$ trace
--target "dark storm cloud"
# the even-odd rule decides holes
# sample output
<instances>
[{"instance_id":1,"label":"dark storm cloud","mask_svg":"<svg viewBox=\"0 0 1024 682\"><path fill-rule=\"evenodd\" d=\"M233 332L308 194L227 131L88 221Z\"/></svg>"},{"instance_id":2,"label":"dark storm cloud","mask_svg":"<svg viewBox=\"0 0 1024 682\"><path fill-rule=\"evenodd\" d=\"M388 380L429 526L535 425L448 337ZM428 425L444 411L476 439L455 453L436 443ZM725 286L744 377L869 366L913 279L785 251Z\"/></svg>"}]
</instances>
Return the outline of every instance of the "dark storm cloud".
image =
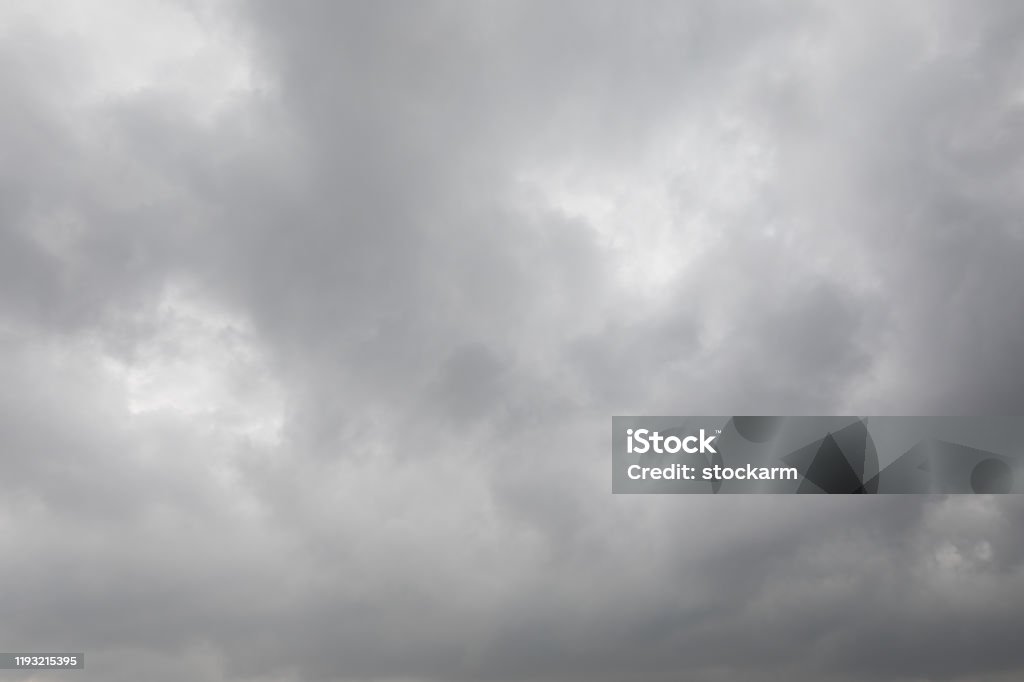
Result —
<instances>
[{"instance_id":1,"label":"dark storm cloud","mask_svg":"<svg viewBox=\"0 0 1024 682\"><path fill-rule=\"evenodd\" d=\"M611 497L605 455L611 413L1019 413L1022 401L1020 290L1021 9L1014 3L867 3L842 9L815 3L257 3L219 7L149 5L125 31L153 37L118 54L122 61L193 21L202 35L240 41L259 83L224 97L212 115L164 65L145 86L108 84L98 60L102 22L62 31L56 6L4 26L0 63L7 105L0 109L0 341L1 527L9 550L0 562L5 608L0 640L7 649L76 648L89 652L83 679L308 680L1003 680L1021 672L1022 504L1013 498L834 500ZM223 67L209 45L185 56L187 85Z\"/></svg>"}]
</instances>

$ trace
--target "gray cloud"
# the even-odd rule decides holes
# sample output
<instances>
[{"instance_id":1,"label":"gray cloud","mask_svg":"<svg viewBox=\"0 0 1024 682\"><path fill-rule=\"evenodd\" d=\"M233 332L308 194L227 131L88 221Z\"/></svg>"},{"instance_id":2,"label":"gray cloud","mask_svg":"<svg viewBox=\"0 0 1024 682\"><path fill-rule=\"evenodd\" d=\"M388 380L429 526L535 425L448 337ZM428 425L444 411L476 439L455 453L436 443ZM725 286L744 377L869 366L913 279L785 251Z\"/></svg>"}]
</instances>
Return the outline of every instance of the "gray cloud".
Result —
<instances>
[{"instance_id":1,"label":"gray cloud","mask_svg":"<svg viewBox=\"0 0 1024 682\"><path fill-rule=\"evenodd\" d=\"M613 413L1017 413L1024 404L1020 366L1020 73L1022 13L1015 3L864 3L841 11L821 3L290 3L162 3L155 0L82 15L64 3L16 5L0 14L0 76L8 104L0 109L0 463L4 649L85 649L84 680L733 680L1011 680L1021 675L1023 504L1012 498L785 499L612 497L607 472L607 421Z\"/></svg>"}]
</instances>

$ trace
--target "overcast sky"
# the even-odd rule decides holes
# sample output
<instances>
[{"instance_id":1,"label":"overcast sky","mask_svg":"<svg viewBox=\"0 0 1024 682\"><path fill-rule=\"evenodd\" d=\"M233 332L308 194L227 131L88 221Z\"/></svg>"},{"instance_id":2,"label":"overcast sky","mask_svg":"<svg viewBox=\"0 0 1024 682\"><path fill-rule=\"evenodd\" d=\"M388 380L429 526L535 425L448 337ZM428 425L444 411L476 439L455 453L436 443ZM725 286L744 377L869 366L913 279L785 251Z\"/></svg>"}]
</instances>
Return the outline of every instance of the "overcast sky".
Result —
<instances>
[{"instance_id":1,"label":"overcast sky","mask_svg":"<svg viewBox=\"0 0 1024 682\"><path fill-rule=\"evenodd\" d=\"M130 0L6 0L0 10L0 650L87 652L86 671L2 678L96 682L567 682L715 682L1010 681L1024 676L1024 504L1020 498L612 496L609 464L611 414L1005 414L1024 413L1024 3L1006 2L599 2L409 2Z\"/></svg>"}]
</instances>

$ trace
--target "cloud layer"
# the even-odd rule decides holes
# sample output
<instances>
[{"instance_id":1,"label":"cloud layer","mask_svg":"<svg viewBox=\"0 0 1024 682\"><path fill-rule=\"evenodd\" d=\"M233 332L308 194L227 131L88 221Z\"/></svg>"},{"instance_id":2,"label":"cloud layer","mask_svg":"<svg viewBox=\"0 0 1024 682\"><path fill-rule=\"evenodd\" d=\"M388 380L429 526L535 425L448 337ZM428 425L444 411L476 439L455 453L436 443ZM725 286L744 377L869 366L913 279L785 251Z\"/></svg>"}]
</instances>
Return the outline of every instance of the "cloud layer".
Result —
<instances>
[{"instance_id":1,"label":"cloud layer","mask_svg":"<svg viewBox=\"0 0 1024 682\"><path fill-rule=\"evenodd\" d=\"M311 681L818 680L1015 680L1024 668L1018 640L1024 624L1024 505L1014 498L714 499L610 495L607 436L611 414L1014 414L1024 409L1022 180L1024 7L1012 2L723 3L173 2L122 2L87 13L66 2L13 2L0 13L0 378L0 514L4 650L85 650L84 680Z\"/></svg>"}]
</instances>

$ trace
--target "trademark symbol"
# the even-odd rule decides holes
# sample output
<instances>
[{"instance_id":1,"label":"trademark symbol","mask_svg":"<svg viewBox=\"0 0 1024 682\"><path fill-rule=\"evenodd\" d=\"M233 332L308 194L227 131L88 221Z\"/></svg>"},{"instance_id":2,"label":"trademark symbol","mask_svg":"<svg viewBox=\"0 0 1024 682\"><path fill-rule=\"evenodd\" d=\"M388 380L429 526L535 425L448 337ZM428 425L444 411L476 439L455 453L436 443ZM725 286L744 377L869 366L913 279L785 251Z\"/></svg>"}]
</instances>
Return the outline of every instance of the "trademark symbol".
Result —
<instances>
[{"instance_id":1,"label":"trademark symbol","mask_svg":"<svg viewBox=\"0 0 1024 682\"><path fill-rule=\"evenodd\" d=\"M722 430L720 429L715 429L715 432L720 435L722 434Z\"/></svg>"}]
</instances>

